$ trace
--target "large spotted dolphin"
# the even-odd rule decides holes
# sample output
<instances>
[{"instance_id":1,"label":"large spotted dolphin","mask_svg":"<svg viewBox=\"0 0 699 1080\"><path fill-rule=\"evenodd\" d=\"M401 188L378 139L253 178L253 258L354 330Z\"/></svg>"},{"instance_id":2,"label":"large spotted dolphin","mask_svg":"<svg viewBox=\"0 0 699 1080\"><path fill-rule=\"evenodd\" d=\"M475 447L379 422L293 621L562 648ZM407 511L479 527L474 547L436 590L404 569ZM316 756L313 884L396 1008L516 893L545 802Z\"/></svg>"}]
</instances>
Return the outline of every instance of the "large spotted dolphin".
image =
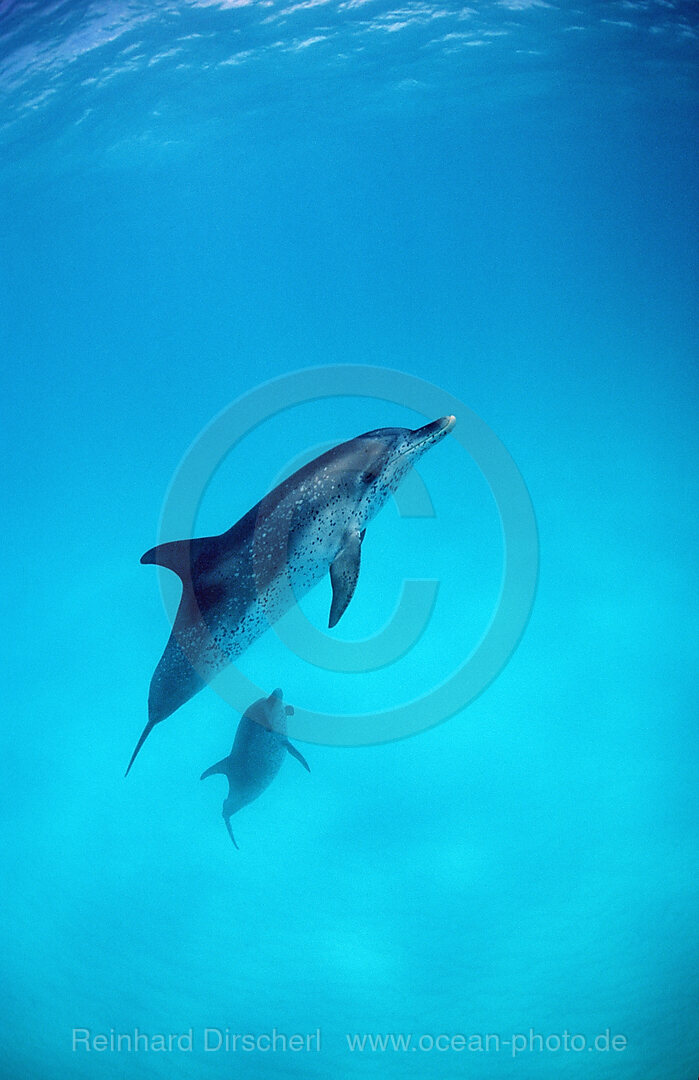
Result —
<instances>
[{"instance_id":1,"label":"large spotted dolphin","mask_svg":"<svg viewBox=\"0 0 699 1080\"><path fill-rule=\"evenodd\" d=\"M232 841L237 846L230 824L230 816L259 797L276 776L288 751L293 756L310 772L308 764L303 756L290 742L286 736L286 716L293 714L293 706L283 704L283 694L281 689L276 689L272 694L253 703L244 714L237 729L232 749L229 755L206 770L201 776L202 780L214 774L222 774L227 777L229 788L222 810L223 818Z\"/></svg>"},{"instance_id":2,"label":"large spotted dolphin","mask_svg":"<svg viewBox=\"0 0 699 1080\"><path fill-rule=\"evenodd\" d=\"M362 543L367 524L381 508L417 459L450 431L456 419L448 415L415 430L399 428L376 429L340 444L314 459L277 486L232 527L221 535L164 543L144 553L140 562L165 566L181 576L183 593L170 638L154 673L149 691L148 722L131 757L127 773L151 729L195 695L329 571L332 587L329 627L335 626L349 604L357 584Z\"/></svg>"}]
</instances>

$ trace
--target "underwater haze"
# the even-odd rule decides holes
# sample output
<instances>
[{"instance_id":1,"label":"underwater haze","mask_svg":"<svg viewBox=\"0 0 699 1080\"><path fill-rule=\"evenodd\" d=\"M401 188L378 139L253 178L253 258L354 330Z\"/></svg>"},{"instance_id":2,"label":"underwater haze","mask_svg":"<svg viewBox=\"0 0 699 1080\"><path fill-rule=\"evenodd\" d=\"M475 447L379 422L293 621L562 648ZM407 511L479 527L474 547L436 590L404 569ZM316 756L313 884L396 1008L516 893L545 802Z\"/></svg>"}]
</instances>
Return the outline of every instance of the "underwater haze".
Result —
<instances>
[{"instance_id":1,"label":"underwater haze","mask_svg":"<svg viewBox=\"0 0 699 1080\"><path fill-rule=\"evenodd\" d=\"M0 337L3 448L5 733L2 1077L8 1080L441 1079L695 1080L699 1059L697 595L698 9L684 0L403 0L0 0ZM378 398L362 380L365 366L425 380L464 404L453 430L417 464L434 512L412 515L390 502L368 527L356 595L336 630L327 631L331 586L324 580L300 602L311 627L337 641L360 642L382 632L408 579L440 582L429 622L412 649L378 670L332 672L297 654L271 629L236 662L250 682L298 707L337 715L373 713L418 700L443 682L476 647L498 603L503 573L503 531L488 480L457 439L475 412L506 446L529 489L539 535L539 587L526 631L501 674L456 715L409 738L356 747L296 739L311 773L288 755L270 788L233 818L237 852L220 817L226 782L200 773L229 753L241 711L209 686L152 731L126 780L123 774L146 719L149 682L170 633L157 570L138 561L155 543L168 486L191 445L221 411L267 382L271 415L231 448L197 501L196 536L224 532L300 461L375 427L417 427L438 416L414 401ZM292 372L355 365L355 391L288 404L276 380Z\"/></svg>"}]
</instances>

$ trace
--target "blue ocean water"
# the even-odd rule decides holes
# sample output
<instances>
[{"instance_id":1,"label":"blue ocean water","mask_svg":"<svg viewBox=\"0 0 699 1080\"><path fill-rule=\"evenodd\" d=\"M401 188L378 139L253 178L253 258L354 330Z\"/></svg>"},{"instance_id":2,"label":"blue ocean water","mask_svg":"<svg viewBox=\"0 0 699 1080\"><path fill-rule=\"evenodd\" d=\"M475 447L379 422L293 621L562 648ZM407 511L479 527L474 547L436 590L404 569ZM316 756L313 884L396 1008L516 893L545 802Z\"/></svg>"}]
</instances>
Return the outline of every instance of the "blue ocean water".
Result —
<instances>
[{"instance_id":1,"label":"blue ocean water","mask_svg":"<svg viewBox=\"0 0 699 1080\"><path fill-rule=\"evenodd\" d=\"M697 1071L697 456L697 5L679 0L503 0L487 3L285 0L69 0L0 2L0 237L4 552L5 756L2 1076L43 1080L160 1077L582 1077L690 1080ZM155 571L138 560L155 543L167 488L188 448L219 412L269 379L331 364L389 368L436 384L484 419L509 450L527 484L538 522L541 573L527 632L499 678L454 718L406 740L358 748L304 743L310 776L290 758L269 790L236 818L237 853L221 824L222 778L199 782L200 771L228 752L239 714L208 688L152 733L127 780L122 775L145 719L149 680L170 632ZM344 712L390 708L441 682L475 646L498 600L504 555L497 512L485 478L451 436L419 463L435 517L404 517L389 505L368 529L358 591L334 636L355 642L382 630L407 577L441 581L432 620L413 652L378 672L334 674L312 666L269 632L239 662L248 678L306 708ZM415 408L365 397L307 401L259 426L229 453L205 490L196 522L200 535L226 530L301 456L375 427L425 423ZM321 1033L304 1048L205 1050L205 1028L251 1035ZM82 1034L192 1033L192 1049L86 1049ZM348 1035L411 1034L410 1048L350 1049ZM331 591L323 583L301 603L313 625L325 629Z\"/></svg>"}]
</instances>

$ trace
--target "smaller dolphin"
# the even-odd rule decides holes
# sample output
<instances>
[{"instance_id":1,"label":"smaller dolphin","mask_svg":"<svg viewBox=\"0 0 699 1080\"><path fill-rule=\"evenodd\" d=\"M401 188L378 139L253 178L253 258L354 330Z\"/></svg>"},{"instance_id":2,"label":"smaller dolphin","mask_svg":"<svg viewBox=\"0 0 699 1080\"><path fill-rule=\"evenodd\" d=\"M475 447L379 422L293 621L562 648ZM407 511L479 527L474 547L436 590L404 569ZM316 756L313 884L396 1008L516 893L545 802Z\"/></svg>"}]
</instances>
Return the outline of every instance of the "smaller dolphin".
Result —
<instances>
[{"instance_id":1,"label":"smaller dolphin","mask_svg":"<svg viewBox=\"0 0 699 1080\"><path fill-rule=\"evenodd\" d=\"M229 793L223 804L222 815L233 844L238 848L230 824L230 817L239 810L259 797L270 784L280 770L286 752L290 753L310 772L309 766L302 754L292 745L286 736L286 716L294 713L293 706L283 704L283 691L276 688L267 698L261 698L249 707L240 721L230 754L203 772L201 779L220 773L227 776L229 784Z\"/></svg>"}]
</instances>

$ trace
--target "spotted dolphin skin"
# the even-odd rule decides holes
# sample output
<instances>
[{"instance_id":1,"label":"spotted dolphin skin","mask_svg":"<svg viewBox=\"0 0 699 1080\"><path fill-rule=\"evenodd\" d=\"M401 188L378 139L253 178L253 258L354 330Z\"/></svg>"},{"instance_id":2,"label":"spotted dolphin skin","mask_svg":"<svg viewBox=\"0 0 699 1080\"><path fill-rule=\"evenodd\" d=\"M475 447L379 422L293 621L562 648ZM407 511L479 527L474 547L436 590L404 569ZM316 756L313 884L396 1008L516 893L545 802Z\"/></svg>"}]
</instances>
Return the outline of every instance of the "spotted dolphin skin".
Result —
<instances>
[{"instance_id":1,"label":"spotted dolphin skin","mask_svg":"<svg viewBox=\"0 0 699 1080\"><path fill-rule=\"evenodd\" d=\"M183 584L182 596L169 641L153 675L149 692L148 721L132 756L127 773L151 729L200 691L223 667L240 654L329 571L332 587L329 627L334 627L348 606L356 587L365 529L412 466L432 446L449 433L456 419L449 415L417 429L385 428L371 431L343 443L312 460L271 491L229 530L219 535L161 544L145 553L140 562L165 566L179 575Z\"/></svg>"},{"instance_id":2,"label":"spotted dolphin skin","mask_svg":"<svg viewBox=\"0 0 699 1080\"><path fill-rule=\"evenodd\" d=\"M302 754L286 738L286 716L293 714L293 707L283 704L283 691L276 688L269 697L260 699L250 706L240 721L230 755L209 768L202 774L201 780L218 773L227 776L229 787L228 795L223 804L222 815L233 844L238 848L229 820L233 814L259 797L277 775L287 752L294 756L310 773L310 769Z\"/></svg>"}]
</instances>

